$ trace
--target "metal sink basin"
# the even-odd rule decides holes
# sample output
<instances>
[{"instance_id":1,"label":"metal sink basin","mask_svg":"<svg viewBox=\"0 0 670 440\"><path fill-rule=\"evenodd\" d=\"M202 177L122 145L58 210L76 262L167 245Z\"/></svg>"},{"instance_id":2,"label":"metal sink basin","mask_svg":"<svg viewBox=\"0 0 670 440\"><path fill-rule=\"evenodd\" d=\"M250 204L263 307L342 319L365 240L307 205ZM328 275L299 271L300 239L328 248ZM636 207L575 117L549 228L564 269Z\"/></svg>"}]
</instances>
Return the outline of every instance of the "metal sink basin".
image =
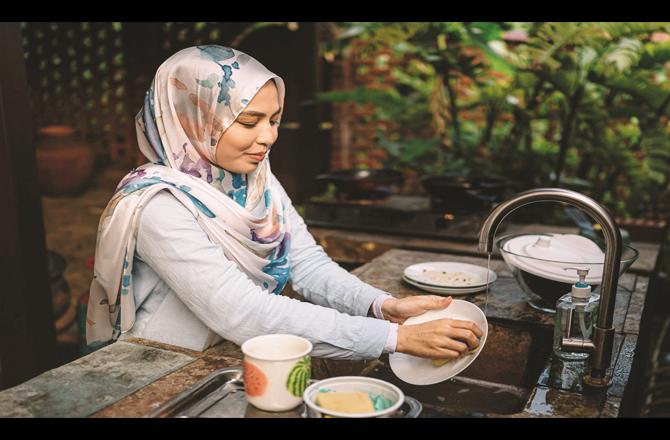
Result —
<instances>
[{"instance_id":1,"label":"metal sink basin","mask_svg":"<svg viewBox=\"0 0 670 440\"><path fill-rule=\"evenodd\" d=\"M409 384L396 377L388 365L388 355L384 355L378 360L365 363L361 362L323 361L327 366L327 376L352 375L361 375L378 378L395 384L407 395L419 400L423 405L422 417L480 417L497 414L504 415L517 413L522 411L535 385L550 354L552 345L552 329L547 327L522 327L517 324L500 321L489 320L489 332L486 344L478 358L464 371L454 378L437 384L426 386L417 386Z\"/></svg>"}]
</instances>

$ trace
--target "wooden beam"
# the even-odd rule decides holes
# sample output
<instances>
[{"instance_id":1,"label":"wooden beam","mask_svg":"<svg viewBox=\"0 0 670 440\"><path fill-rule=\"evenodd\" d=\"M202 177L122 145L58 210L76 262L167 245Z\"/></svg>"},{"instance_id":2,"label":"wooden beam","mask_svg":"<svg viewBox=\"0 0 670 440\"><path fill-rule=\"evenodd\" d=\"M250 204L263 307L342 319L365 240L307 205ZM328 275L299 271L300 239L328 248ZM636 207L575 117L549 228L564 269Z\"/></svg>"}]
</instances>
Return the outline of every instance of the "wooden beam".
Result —
<instances>
[{"instance_id":1,"label":"wooden beam","mask_svg":"<svg viewBox=\"0 0 670 440\"><path fill-rule=\"evenodd\" d=\"M36 169L34 128L31 114L20 23L0 23L0 53L3 59L0 65L0 204L2 211L0 219L0 389L16 385L49 369L54 366L56 344L53 313L49 286L44 228L41 201Z\"/></svg>"}]
</instances>

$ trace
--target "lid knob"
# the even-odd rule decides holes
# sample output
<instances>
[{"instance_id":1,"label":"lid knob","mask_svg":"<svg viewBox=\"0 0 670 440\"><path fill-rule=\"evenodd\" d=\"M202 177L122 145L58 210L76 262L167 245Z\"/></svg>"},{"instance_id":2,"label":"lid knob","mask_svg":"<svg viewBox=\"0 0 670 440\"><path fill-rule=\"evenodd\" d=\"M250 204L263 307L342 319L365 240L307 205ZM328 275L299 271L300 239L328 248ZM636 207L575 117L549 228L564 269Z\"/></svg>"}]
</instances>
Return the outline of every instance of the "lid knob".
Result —
<instances>
[{"instance_id":1,"label":"lid knob","mask_svg":"<svg viewBox=\"0 0 670 440\"><path fill-rule=\"evenodd\" d=\"M551 238L539 237L535 243L534 246L549 248L551 245Z\"/></svg>"}]
</instances>

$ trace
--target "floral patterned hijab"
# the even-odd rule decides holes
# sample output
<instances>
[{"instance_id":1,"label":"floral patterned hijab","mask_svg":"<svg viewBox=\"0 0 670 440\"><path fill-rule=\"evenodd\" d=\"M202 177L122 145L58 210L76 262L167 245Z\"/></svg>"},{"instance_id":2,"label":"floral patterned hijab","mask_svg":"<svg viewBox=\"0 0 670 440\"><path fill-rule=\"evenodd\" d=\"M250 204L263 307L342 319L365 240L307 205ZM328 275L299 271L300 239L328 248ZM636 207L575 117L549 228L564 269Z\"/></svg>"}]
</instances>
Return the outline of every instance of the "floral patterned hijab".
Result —
<instances>
[{"instance_id":1,"label":"floral patterned hijab","mask_svg":"<svg viewBox=\"0 0 670 440\"><path fill-rule=\"evenodd\" d=\"M95 256L94 278L91 285L87 317L87 342L94 347L114 340L134 326L136 306L134 302L132 272L137 230L142 209L153 195L162 190L168 190L189 209L212 241L222 246L226 257L233 260L260 288L279 295L288 280L289 264L287 256L290 241L281 200L281 186L271 172L268 156L250 174L236 174L215 165L216 146L222 135L267 81L273 80L278 89L279 103L282 108L285 93L283 80L268 70L252 57L234 49L215 45L189 47L177 52L160 66L146 95L144 105L136 117L136 130L140 149L150 162L137 168L123 178L102 215L99 225Z\"/></svg>"}]
</instances>

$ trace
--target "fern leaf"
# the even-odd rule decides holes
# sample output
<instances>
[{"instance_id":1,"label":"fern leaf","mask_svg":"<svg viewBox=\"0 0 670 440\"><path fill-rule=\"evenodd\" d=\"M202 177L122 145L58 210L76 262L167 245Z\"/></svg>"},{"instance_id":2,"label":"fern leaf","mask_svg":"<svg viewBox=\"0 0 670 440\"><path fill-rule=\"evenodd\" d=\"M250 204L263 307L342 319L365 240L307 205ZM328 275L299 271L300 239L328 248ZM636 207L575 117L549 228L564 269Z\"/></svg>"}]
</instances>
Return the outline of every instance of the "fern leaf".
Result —
<instances>
[{"instance_id":1,"label":"fern leaf","mask_svg":"<svg viewBox=\"0 0 670 440\"><path fill-rule=\"evenodd\" d=\"M610 40L615 41L630 36L647 35L653 32L667 30L668 28L668 23L656 22L607 22L603 23L599 23L598 25Z\"/></svg>"},{"instance_id":2,"label":"fern leaf","mask_svg":"<svg viewBox=\"0 0 670 440\"><path fill-rule=\"evenodd\" d=\"M613 50L605 56L605 62L613 64L616 66L618 72L620 73L634 66L639 62L641 55L642 45L640 41L628 38L623 38Z\"/></svg>"}]
</instances>

